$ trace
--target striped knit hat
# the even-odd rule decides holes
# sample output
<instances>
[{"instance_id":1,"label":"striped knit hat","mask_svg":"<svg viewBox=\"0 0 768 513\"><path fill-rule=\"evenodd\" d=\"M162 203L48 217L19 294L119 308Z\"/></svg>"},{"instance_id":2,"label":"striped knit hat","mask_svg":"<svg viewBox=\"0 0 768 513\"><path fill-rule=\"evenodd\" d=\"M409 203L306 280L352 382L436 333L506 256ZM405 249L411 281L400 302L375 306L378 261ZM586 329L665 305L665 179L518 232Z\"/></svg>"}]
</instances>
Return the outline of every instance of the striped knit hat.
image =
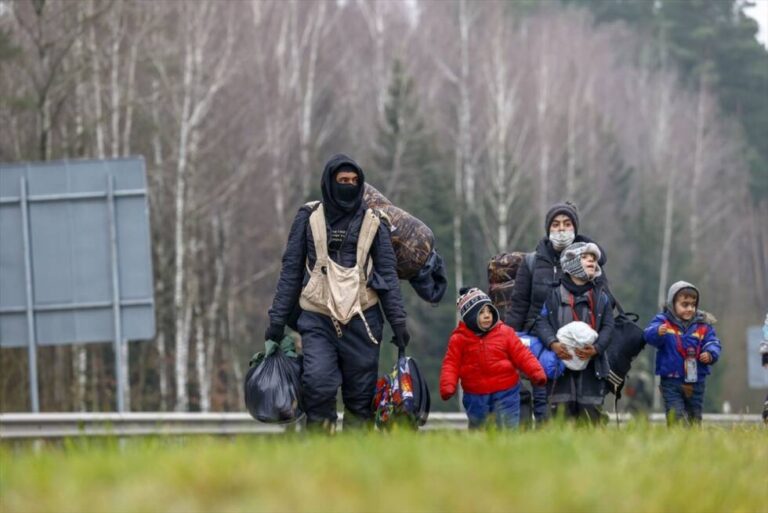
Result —
<instances>
[{"instance_id":1,"label":"striped knit hat","mask_svg":"<svg viewBox=\"0 0 768 513\"><path fill-rule=\"evenodd\" d=\"M457 300L457 310L462 321L473 331L477 333L481 333L488 330L480 330L477 320L478 315L481 309L485 306L489 306L491 310L494 320L491 328L496 325L499 319L499 313L491 301L489 296L477 287L465 287L460 290L460 294Z\"/></svg>"},{"instance_id":2,"label":"striped knit hat","mask_svg":"<svg viewBox=\"0 0 768 513\"><path fill-rule=\"evenodd\" d=\"M581 261L581 255L587 253L595 256L597 262L601 256L601 252L597 244L593 243L576 242L564 249L561 254L560 262L563 272L571 276L586 280L590 280L583 267ZM596 269L595 274L591 279L596 278L602 274L600 266L596 264Z\"/></svg>"}]
</instances>

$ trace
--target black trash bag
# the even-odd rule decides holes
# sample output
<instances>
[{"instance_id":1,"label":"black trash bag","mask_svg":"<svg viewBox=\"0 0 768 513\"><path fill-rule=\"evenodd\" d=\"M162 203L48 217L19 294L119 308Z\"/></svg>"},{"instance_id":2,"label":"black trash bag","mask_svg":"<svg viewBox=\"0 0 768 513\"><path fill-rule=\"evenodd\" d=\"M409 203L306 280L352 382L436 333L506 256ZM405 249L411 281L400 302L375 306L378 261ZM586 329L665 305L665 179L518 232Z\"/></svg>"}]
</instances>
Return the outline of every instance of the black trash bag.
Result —
<instances>
[{"instance_id":1,"label":"black trash bag","mask_svg":"<svg viewBox=\"0 0 768 513\"><path fill-rule=\"evenodd\" d=\"M294 342L292 336L285 336L279 344L273 341L265 342L265 352L253 356L244 384L246 407L253 418L263 423L287 423L296 421L303 417L304 412L301 400L301 382L302 360L295 350Z\"/></svg>"},{"instance_id":2,"label":"black trash bag","mask_svg":"<svg viewBox=\"0 0 768 513\"><path fill-rule=\"evenodd\" d=\"M646 343L643 334L643 329L635 323L640 319L637 314L624 311L620 304L616 301L616 309L618 313L615 317L614 332L606 353L610 370L606 379L611 384L608 388L617 398L621 398L621 392L625 383L626 377L631 367L632 362L645 347Z\"/></svg>"},{"instance_id":3,"label":"black trash bag","mask_svg":"<svg viewBox=\"0 0 768 513\"><path fill-rule=\"evenodd\" d=\"M409 280L412 287L419 297L430 303L436 304L440 302L444 295L447 288L447 276L443 259L435 249L432 249L426 261L416 275Z\"/></svg>"},{"instance_id":4,"label":"black trash bag","mask_svg":"<svg viewBox=\"0 0 768 513\"><path fill-rule=\"evenodd\" d=\"M382 429L389 429L396 425L400 425L416 429L426 423L431 407L431 399L426 381L413 358L405 356L405 349L399 348L398 359L390 373L379 378L377 382L376 392L372 402L372 407L376 426Z\"/></svg>"}]
</instances>

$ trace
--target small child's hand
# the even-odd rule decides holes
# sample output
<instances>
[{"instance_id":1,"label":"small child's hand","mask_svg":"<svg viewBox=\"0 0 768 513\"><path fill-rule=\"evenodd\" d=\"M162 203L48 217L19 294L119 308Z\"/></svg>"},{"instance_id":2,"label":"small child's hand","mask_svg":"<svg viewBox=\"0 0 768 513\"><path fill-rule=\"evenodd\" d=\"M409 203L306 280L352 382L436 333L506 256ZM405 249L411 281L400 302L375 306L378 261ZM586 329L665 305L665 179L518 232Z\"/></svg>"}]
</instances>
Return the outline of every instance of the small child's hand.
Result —
<instances>
[{"instance_id":1,"label":"small child's hand","mask_svg":"<svg viewBox=\"0 0 768 513\"><path fill-rule=\"evenodd\" d=\"M661 324L658 329L658 334L659 336L663 336L667 334L668 332L668 326L665 324Z\"/></svg>"},{"instance_id":2,"label":"small child's hand","mask_svg":"<svg viewBox=\"0 0 768 513\"><path fill-rule=\"evenodd\" d=\"M571 360L571 355L566 348L565 345L560 342L554 342L551 346L551 350L556 353L557 357L562 360Z\"/></svg>"},{"instance_id":3,"label":"small child's hand","mask_svg":"<svg viewBox=\"0 0 768 513\"><path fill-rule=\"evenodd\" d=\"M582 348L578 348L574 351L577 357L583 360L588 360L597 354L597 349L592 345L587 345Z\"/></svg>"},{"instance_id":4,"label":"small child's hand","mask_svg":"<svg viewBox=\"0 0 768 513\"><path fill-rule=\"evenodd\" d=\"M706 364L710 364L712 361L712 357L710 353L708 352L702 352L699 357L699 361L702 363Z\"/></svg>"}]
</instances>

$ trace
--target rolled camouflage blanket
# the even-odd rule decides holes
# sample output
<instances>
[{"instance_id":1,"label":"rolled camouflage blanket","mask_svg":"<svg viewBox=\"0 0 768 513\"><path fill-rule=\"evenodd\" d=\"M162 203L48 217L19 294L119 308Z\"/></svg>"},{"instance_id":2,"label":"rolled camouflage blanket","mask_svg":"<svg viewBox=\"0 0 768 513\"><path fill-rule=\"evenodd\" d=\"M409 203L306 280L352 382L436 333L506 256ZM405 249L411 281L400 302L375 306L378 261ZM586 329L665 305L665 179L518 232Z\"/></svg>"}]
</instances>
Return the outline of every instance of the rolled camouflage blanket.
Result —
<instances>
[{"instance_id":1,"label":"rolled camouflage blanket","mask_svg":"<svg viewBox=\"0 0 768 513\"><path fill-rule=\"evenodd\" d=\"M397 261L397 272L400 279L409 280L417 275L426 262L434 247L434 234L427 225L407 212L394 205L382 194L372 186L366 183L364 193L364 199L368 207L379 211L384 215L390 227L392 242Z\"/></svg>"},{"instance_id":2,"label":"rolled camouflage blanket","mask_svg":"<svg viewBox=\"0 0 768 513\"><path fill-rule=\"evenodd\" d=\"M514 287L517 270L524 260L525 253L519 252L513 252L509 253L501 253L491 258L488 265L489 296L494 305L504 318L506 318L506 312L512 307L512 292Z\"/></svg>"}]
</instances>

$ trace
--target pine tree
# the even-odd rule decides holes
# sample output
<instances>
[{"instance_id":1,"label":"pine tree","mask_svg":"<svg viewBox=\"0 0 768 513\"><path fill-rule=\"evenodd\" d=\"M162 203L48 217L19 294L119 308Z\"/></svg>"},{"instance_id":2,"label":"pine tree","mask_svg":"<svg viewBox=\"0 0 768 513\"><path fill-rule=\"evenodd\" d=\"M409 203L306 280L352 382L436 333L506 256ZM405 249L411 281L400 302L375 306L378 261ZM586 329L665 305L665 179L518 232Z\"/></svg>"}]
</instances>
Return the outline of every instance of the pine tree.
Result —
<instances>
[{"instance_id":1,"label":"pine tree","mask_svg":"<svg viewBox=\"0 0 768 513\"><path fill-rule=\"evenodd\" d=\"M435 234L435 246L446 263L452 262L452 240L451 213L453 193L452 175L444 172L448 167L438 149L433 132L429 130L421 114L413 78L409 76L400 59L393 61L383 119L378 125L377 136L369 182L380 190L395 204L427 224ZM433 307L418 297L407 282L400 281L409 319L409 329L412 335L412 351L419 360L422 369L433 389L437 382L444 349L449 335L455 324L455 314L452 298L456 296L451 284L439 306ZM387 370L394 357L394 350L386 344L381 360L382 370ZM440 408L454 409L458 406L440 402Z\"/></svg>"}]
</instances>

